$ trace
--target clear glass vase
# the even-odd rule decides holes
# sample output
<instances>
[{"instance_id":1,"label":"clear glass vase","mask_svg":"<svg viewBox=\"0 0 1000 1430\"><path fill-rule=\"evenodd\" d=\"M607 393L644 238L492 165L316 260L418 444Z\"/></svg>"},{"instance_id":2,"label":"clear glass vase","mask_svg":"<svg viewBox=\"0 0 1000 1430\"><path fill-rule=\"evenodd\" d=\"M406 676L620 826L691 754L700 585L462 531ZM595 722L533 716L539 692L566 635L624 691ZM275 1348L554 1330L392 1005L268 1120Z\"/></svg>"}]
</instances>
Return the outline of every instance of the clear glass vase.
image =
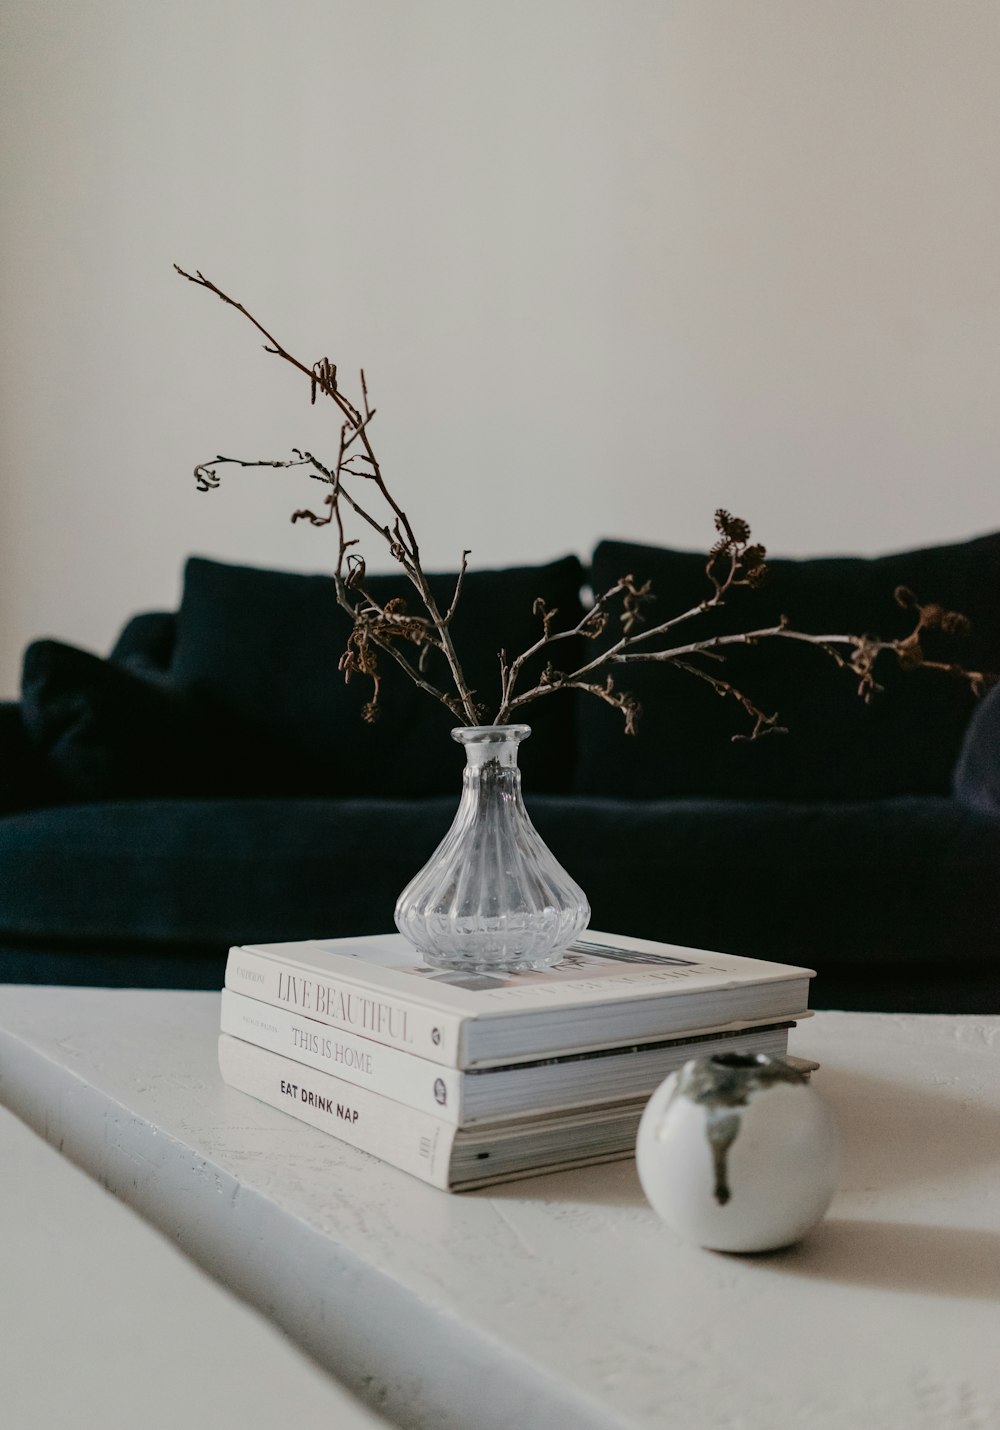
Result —
<instances>
[{"instance_id":1,"label":"clear glass vase","mask_svg":"<svg viewBox=\"0 0 1000 1430\"><path fill-rule=\"evenodd\" d=\"M519 743L531 733L527 724L457 728L451 736L465 746L467 761L460 804L451 829L424 868L411 880L398 899L395 912L396 926L430 966L479 972L537 970L549 967L586 927L591 913L586 896L553 856L532 825L523 802L517 756Z\"/></svg>"}]
</instances>

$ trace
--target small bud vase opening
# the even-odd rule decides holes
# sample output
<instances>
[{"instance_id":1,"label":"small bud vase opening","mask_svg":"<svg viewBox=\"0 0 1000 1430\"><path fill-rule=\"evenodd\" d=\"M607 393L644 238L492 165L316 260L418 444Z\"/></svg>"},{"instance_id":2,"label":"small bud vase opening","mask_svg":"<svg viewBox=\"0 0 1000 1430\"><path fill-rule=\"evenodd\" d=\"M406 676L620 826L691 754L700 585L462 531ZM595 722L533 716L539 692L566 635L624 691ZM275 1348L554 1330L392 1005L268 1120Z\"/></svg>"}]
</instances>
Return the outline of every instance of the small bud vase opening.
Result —
<instances>
[{"instance_id":1,"label":"small bud vase opening","mask_svg":"<svg viewBox=\"0 0 1000 1430\"><path fill-rule=\"evenodd\" d=\"M432 967L483 972L539 971L553 965L588 924L591 909L582 890L556 860L535 829L524 806L517 757L519 743L531 734L527 724L456 728L451 735L465 747L467 761L459 807L452 826L433 856L401 893L394 912L397 928Z\"/></svg>"}]
</instances>

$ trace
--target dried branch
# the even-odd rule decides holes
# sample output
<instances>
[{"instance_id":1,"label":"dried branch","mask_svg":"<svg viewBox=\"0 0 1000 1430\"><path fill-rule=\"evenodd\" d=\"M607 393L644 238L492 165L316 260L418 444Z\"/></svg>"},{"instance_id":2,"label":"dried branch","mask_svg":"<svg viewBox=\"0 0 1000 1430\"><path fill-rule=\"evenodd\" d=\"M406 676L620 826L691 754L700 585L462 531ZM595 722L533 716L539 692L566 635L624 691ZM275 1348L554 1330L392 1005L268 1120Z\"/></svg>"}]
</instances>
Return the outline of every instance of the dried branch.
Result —
<instances>
[{"instance_id":1,"label":"dried branch","mask_svg":"<svg viewBox=\"0 0 1000 1430\"><path fill-rule=\"evenodd\" d=\"M422 567L419 546L409 518L387 487L368 430L376 411L370 406L366 377L361 370L363 413L340 388L336 367L326 356L310 366L293 356L248 310L198 271L192 274L175 265L178 275L210 292L243 315L266 339L264 350L283 359L309 379L312 402L320 392L332 400L344 417L336 467L329 470L308 453L297 453L295 462L261 465L313 465L331 485L324 504L330 509L324 517L310 510L296 511L291 520L307 519L313 526L336 525L339 541L336 579L338 600L353 618L352 638L348 648L346 676L350 676L352 662L366 665L365 674L373 674L372 643L382 650L392 646L398 633L388 628L377 636L356 634L364 623L343 576L348 545L339 504L343 502L386 541L390 552L415 587L438 636L455 690L454 697L461 718L474 725L481 717L456 652L449 628L462 580L447 616L442 614ZM344 486L344 476L373 483L391 515L388 521L381 521ZM207 492L220 484L216 468L223 458L196 468L199 489ZM363 662L357 648L359 639L367 647ZM361 449L350 458L347 454L355 443ZM350 463L360 460L366 469L360 471ZM372 708L377 704L378 686L376 682ZM451 708L452 695L449 691L444 698ZM463 573L468 555L463 553Z\"/></svg>"},{"instance_id":2,"label":"dried branch","mask_svg":"<svg viewBox=\"0 0 1000 1430\"><path fill-rule=\"evenodd\" d=\"M776 714L767 715L735 685L697 665L691 657L719 660L725 647L754 645L770 639L793 640L816 647L858 678L858 694L868 702L879 688L873 671L881 655L894 655L904 669L928 668L965 681L978 697L996 677L984 672L968 670L958 664L927 659L920 639L924 633L935 629L954 636L968 629L967 618L936 605L921 605L911 591L901 586L895 592L896 603L915 612L914 628L904 637L888 641L865 634L818 634L794 630L785 616L776 625L711 637L663 649L635 649L694 617L724 605L727 593L740 586L758 588L767 578L764 547L750 544L750 529L746 522L721 509L715 514L719 539L709 554L706 573L714 593L689 610L649 628L636 631L636 596L649 599L648 583L637 590L633 577L625 577L604 593L572 632L544 634L541 640L510 665L501 715L506 721L515 710L558 689L576 689L606 698L613 685L594 686L593 675L610 665L630 665L639 662L669 664L709 683L721 695L735 699L754 720L750 734L733 738L755 740L768 733L786 733ZM623 635L606 650L556 681L543 676L534 687L514 696L513 683L526 658L562 636L578 634L594 614L603 619L608 603L624 590L622 619ZM630 707L626 716L626 733L634 733L638 711Z\"/></svg>"},{"instance_id":3,"label":"dried branch","mask_svg":"<svg viewBox=\"0 0 1000 1430\"><path fill-rule=\"evenodd\" d=\"M215 469L219 464L235 464L245 468L254 467L287 468L304 465L309 459L301 457L283 460L246 460L220 456L195 467L194 474L198 491L207 491L217 488L221 483L221 479Z\"/></svg>"},{"instance_id":4,"label":"dried branch","mask_svg":"<svg viewBox=\"0 0 1000 1430\"><path fill-rule=\"evenodd\" d=\"M504 658L501 671L501 702L495 723L507 723L512 709L527 701L514 698L514 689L525 664L542 651L558 642L580 637L595 639L603 633L607 625L607 608L618 595L632 591L635 585L631 576L626 576L598 598L574 627L556 632L554 625L558 610L547 608L542 598L536 598L532 612L542 620L542 635L537 641L509 663ZM550 682L546 688L552 688ZM577 675L586 673L582 670Z\"/></svg>"},{"instance_id":5,"label":"dried branch","mask_svg":"<svg viewBox=\"0 0 1000 1430\"><path fill-rule=\"evenodd\" d=\"M462 552L460 568L456 581L453 597L447 612L444 617L444 622L446 626L450 624L454 616L461 596L468 563L468 558L471 552L467 549Z\"/></svg>"},{"instance_id":6,"label":"dried branch","mask_svg":"<svg viewBox=\"0 0 1000 1430\"><path fill-rule=\"evenodd\" d=\"M730 683L715 676L696 665L677 658L675 664L677 668L709 683L719 696L734 698L755 722L749 735L738 733L732 736L733 741L753 741L769 733L788 733L787 728L777 725L778 714L767 715L744 694Z\"/></svg>"},{"instance_id":7,"label":"dried branch","mask_svg":"<svg viewBox=\"0 0 1000 1430\"><path fill-rule=\"evenodd\" d=\"M289 352L245 307L198 272L192 274L175 265L178 274L240 312L265 337L265 351L286 361L309 380L312 403L321 394L334 402L342 417L337 461L329 467L308 451L294 449L292 458L254 461L218 456L194 468L198 490L207 492L220 486L219 466L310 468L309 475L327 486L320 513L308 507L296 510L290 519L336 528L338 546L334 577L338 603L351 619L351 631L339 666L347 680L359 673L372 681L372 696L362 711L367 721L376 718L381 682L379 655L390 656L416 685L447 706L458 720L475 726L488 714L475 700L458 658L450 630L461 597L470 553L464 550L452 598L445 613L438 605L422 567L420 549L410 520L387 486L368 431L374 416L364 370L360 370L360 407L340 387L337 366L326 357L307 365ZM539 598L532 609L542 625L539 637L515 658L500 651L500 701L494 723L504 724L523 706L559 690L574 689L596 697L622 712L626 733L634 734L641 709L633 696L617 687L612 668L641 662L667 664L709 684L721 697L734 699L754 722L746 740L783 732L776 714L767 714L721 674L705 669L701 661L723 662L726 649L773 640L791 640L814 646L855 677L859 696L868 701L878 689L874 669L882 656L894 656L903 669L925 668L963 680L978 695L993 681L993 675L927 657L921 640L928 631L957 635L969 627L966 618L934 604L922 605L907 587L896 588L896 603L914 613L913 629L904 637L889 641L867 634L819 634L796 630L783 615L777 624L666 647L653 645L683 624L722 607L733 589L760 587L768 578L765 547L752 542L748 522L721 508L714 514L717 536L704 564L709 593L692 608L658 622L646 623L646 612L655 598L650 581L640 585L631 574L620 577L570 629L557 629L558 612ZM400 597L379 604L366 588L366 564L345 528L344 508L380 537L417 592L425 615L412 613ZM617 605L620 632L607 648L567 673L547 662L534 687L518 692L517 686L529 661L563 641L600 638L608 629ZM442 689L426 679L426 666L434 651L444 658L453 688ZM359 485L376 490L376 509L358 495ZM406 657L405 646L417 650L416 666ZM387 515L375 514L380 501Z\"/></svg>"}]
</instances>

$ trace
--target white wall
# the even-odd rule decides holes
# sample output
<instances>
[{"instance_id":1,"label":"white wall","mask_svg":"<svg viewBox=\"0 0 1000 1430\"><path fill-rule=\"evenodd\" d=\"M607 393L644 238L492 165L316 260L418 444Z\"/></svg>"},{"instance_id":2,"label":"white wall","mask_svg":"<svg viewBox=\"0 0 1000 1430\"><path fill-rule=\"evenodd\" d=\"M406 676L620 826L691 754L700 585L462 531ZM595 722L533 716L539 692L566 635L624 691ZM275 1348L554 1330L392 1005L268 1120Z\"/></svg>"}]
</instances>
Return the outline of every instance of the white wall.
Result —
<instances>
[{"instance_id":1,"label":"white wall","mask_svg":"<svg viewBox=\"0 0 1000 1430\"><path fill-rule=\"evenodd\" d=\"M5 0L0 106L3 125L0 519L0 692L14 691L21 646L42 632L104 649L128 612L176 601L182 557L192 550L247 562L324 569L330 534L287 525L289 510L320 489L279 475L232 475L218 493L196 496L189 469L210 454L283 455L296 442L332 449L336 426L234 313L173 276L171 261L199 267L256 310L296 352L366 366L378 406L378 448L435 565L452 567L463 544L485 565L587 551L602 533L701 547L718 503L742 512L774 552L875 551L960 537L999 526L1000 352L1000 4L988 0L232 0Z\"/></svg>"}]
</instances>

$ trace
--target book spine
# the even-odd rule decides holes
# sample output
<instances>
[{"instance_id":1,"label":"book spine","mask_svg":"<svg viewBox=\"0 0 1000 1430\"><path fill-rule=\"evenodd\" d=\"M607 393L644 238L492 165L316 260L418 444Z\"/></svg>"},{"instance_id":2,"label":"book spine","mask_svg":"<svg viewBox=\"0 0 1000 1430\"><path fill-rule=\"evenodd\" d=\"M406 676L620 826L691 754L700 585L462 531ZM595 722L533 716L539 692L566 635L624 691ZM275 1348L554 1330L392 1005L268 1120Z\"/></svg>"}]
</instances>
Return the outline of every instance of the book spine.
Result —
<instances>
[{"instance_id":1,"label":"book spine","mask_svg":"<svg viewBox=\"0 0 1000 1430\"><path fill-rule=\"evenodd\" d=\"M442 1189L448 1190L455 1129L441 1120L264 1049L223 1034L219 1037L218 1054L221 1074L226 1084Z\"/></svg>"},{"instance_id":2,"label":"book spine","mask_svg":"<svg viewBox=\"0 0 1000 1430\"><path fill-rule=\"evenodd\" d=\"M446 1068L413 1055L340 1030L291 1011L226 989L222 993L221 1031L330 1074L355 1086L359 1086L457 1125L462 1121L463 1075L456 1069Z\"/></svg>"},{"instance_id":3,"label":"book spine","mask_svg":"<svg viewBox=\"0 0 1000 1430\"><path fill-rule=\"evenodd\" d=\"M324 1024L389 1047L395 1048L444 1066L458 1067L461 1017L454 1012L432 1008L353 983L341 983L312 969L275 959L245 948L235 947L230 950L225 975L225 987L274 1006L286 1008Z\"/></svg>"}]
</instances>

